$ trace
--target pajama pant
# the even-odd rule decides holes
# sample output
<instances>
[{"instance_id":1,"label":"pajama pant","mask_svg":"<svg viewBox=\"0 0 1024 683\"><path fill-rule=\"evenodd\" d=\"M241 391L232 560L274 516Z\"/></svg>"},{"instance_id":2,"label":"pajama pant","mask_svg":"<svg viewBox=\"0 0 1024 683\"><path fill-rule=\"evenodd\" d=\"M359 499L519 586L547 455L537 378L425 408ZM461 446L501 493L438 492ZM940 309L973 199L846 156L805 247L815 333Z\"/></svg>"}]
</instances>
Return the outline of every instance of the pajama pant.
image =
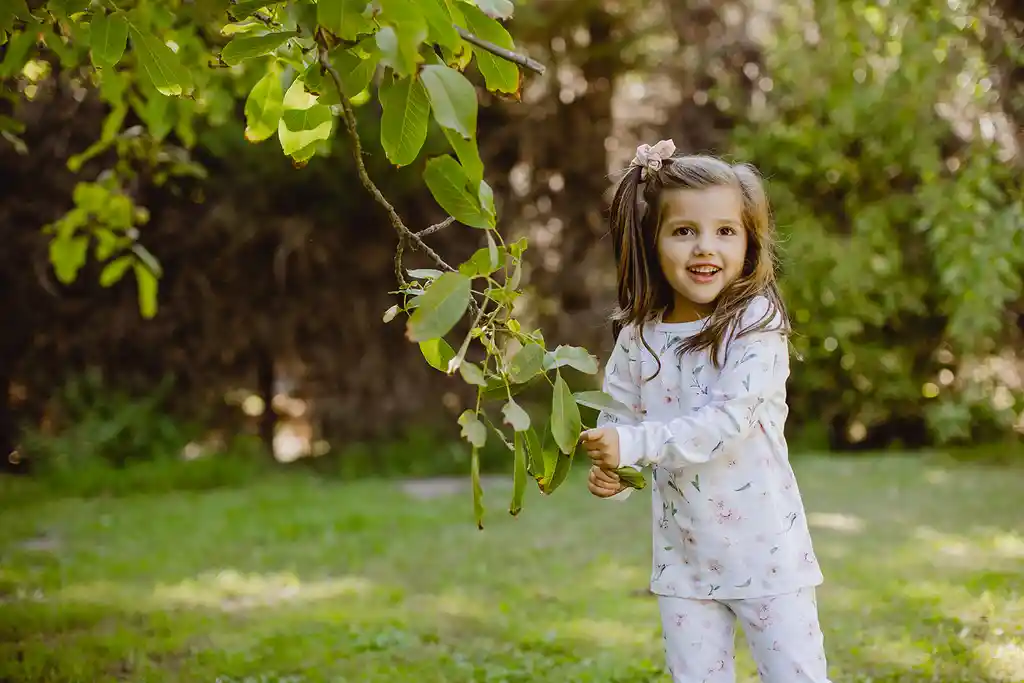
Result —
<instances>
[{"instance_id":1,"label":"pajama pant","mask_svg":"<svg viewBox=\"0 0 1024 683\"><path fill-rule=\"evenodd\" d=\"M734 650L736 623L740 622L763 683L829 683L821 629L819 623L814 588L805 588L792 593L770 597L732 600L707 600L659 596L666 656L673 683L735 683Z\"/></svg>"}]
</instances>

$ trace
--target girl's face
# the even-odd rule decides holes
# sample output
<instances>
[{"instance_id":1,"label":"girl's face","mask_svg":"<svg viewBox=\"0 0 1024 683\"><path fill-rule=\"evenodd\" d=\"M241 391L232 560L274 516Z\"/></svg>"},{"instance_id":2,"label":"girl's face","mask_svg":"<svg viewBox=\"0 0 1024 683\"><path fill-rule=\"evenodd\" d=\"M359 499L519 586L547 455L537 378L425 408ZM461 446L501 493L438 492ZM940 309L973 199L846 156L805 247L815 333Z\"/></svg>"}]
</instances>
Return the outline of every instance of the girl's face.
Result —
<instances>
[{"instance_id":1,"label":"girl's face","mask_svg":"<svg viewBox=\"0 0 1024 683\"><path fill-rule=\"evenodd\" d=\"M665 315L665 322L685 322L699 319L710 314L715 301L722 291L742 273L747 249L747 235L742 223L742 196L737 188L729 186L714 186L701 189L667 189L662 192L660 204L661 212L656 245L662 270L675 293L674 308Z\"/></svg>"}]
</instances>

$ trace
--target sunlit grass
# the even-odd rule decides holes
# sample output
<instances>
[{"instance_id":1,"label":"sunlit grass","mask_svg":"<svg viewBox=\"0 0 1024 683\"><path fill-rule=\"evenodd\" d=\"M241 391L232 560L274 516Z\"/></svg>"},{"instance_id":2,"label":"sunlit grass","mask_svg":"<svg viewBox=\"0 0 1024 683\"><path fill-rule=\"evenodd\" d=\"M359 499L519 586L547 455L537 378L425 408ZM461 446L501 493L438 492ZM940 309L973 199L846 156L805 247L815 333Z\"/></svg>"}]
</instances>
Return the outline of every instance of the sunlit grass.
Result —
<instances>
[{"instance_id":1,"label":"sunlit grass","mask_svg":"<svg viewBox=\"0 0 1024 683\"><path fill-rule=\"evenodd\" d=\"M468 493L425 500L403 494L398 483L372 482L345 484L296 476L267 480L244 489L93 500L35 500L28 496L0 512L0 681L259 681L385 683L417 681L665 683L656 602L645 594L650 540L647 496L621 504L600 503L586 495L579 473L550 499L531 491L520 519L507 516L508 486L488 485L486 530L476 532ZM819 591L833 681L1015 683L1024 680L1024 471L891 456L853 459L800 458L796 465L827 582ZM756 681L741 637L740 681Z\"/></svg>"}]
</instances>

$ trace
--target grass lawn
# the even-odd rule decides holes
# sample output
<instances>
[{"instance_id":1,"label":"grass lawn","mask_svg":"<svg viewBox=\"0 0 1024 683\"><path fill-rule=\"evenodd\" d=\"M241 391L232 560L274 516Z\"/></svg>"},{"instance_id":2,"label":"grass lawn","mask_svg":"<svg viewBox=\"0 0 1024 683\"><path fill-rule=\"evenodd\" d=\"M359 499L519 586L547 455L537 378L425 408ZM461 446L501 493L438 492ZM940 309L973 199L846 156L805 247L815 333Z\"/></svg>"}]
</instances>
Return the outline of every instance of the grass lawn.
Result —
<instances>
[{"instance_id":1,"label":"grass lawn","mask_svg":"<svg viewBox=\"0 0 1024 683\"><path fill-rule=\"evenodd\" d=\"M404 494L394 482L338 483L287 475L242 489L90 500L49 500L16 505L0 502L0 679L2 683L132 681L420 683L449 682L666 683L655 600L645 594L649 569L649 498L645 493L621 505L598 501L585 492L580 466L562 490L547 499L532 489L520 520L507 516L508 489L499 483L488 488L486 530L476 531L468 493L422 501ZM888 456L843 460L803 457L796 464L826 579L819 595L833 682L1024 682L1024 470ZM740 682L757 680L740 634Z\"/></svg>"}]
</instances>

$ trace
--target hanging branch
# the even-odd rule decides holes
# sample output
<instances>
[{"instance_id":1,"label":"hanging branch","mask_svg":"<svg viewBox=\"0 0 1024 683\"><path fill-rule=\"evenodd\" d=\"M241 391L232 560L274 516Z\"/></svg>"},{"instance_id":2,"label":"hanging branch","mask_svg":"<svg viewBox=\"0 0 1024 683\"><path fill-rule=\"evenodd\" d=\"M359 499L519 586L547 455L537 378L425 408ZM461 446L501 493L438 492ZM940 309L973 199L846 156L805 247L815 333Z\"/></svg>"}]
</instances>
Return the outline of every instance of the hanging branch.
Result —
<instances>
[{"instance_id":1,"label":"hanging branch","mask_svg":"<svg viewBox=\"0 0 1024 683\"><path fill-rule=\"evenodd\" d=\"M364 187L386 211L394 228L401 238L407 239L413 247L425 253L437 266L446 271L456 270L448 264L416 234L407 227L392 205L385 197L369 176L364 162L361 143L356 125L355 115L351 102L344 93L339 73L330 62L326 48L321 46L319 52L319 63L331 76L340 97L344 118L353 149L358 174Z\"/></svg>"}]
</instances>

